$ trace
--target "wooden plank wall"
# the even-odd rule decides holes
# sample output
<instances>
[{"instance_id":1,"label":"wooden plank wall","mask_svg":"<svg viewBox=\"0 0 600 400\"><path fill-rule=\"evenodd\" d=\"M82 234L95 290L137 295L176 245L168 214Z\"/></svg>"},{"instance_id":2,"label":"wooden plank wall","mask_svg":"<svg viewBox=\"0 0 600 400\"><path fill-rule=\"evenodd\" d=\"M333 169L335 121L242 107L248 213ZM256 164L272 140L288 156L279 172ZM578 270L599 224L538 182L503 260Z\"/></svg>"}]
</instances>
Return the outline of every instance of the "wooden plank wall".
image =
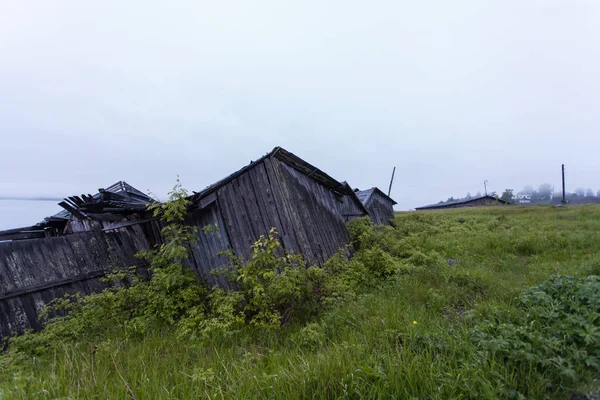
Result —
<instances>
[{"instance_id":1,"label":"wooden plank wall","mask_svg":"<svg viewBox=\"0 0 600 400\"><path fill-rule=\"evenodd\" d=\"M216 285L226 288L230 287L229 283L222 275L213 275L211 271L228 265L230 261L228 257L220 254L220 253L231 249L227 231L217 202L211 204L208 208L192 213L186 220L186 224L190 226L197 226L198 230L195 234L198 238L196 242L191 245L190 267L195 271L198 276L206 280L207 283L212 286ZM216 227L215 230L205 230L202 228L211 226Z\"/></svg>"},{"instance_id":2,"label":"wooden plank wall","mask_svg":"<svg viewBox=\"0 0 600 400\"><path fill-rule=\"evenodd\" d=\"M291 222L299 240L299 247L309 264L322 264L340 249L345 247L350 241L349 235L345 225L345 218L342 214L345 204L344 197L337 195L332 191L291 167L273 158L272 162L279 180L286 207L291 218Z\"/></svg>"},{"instance_id":3,"label":"wooden plank wall","mask_svg":"<svg viewBox=\"0 0 600 400\"><path fill-rule=\"evenodd\" d=\"M257 241L261 235L267 235L271 228L275 228L284 243L284 247L289 251L297 251L297 246L295 240L289 238L293 233L288 223L289 216L280 216L281 196L277 187L272 187L273 180L269 173L267 164L262 162L218 189L217 200L230 245L237 256L243 259L249 259L251 254L251 245Z\"/></svg>"},{"instance_id":4,"label":"wooden plank wall","mask_svg":"<svg viewBox=\"0 0 600 400\"><path fill-rule=\"evenodd\" d=\"M394 219L394 213L392 201L381 196L377 193L373 193L365 206L369 212L369 213L374 224L381 225L390 225L390 220Z\"/></svg>"},{"instance_id":5,"label":"wooden plank wall","mask_svg":"<svg viewBox=\"0 0 600 400\"><path fill-rule=\"evenodd\" d=\"M362 217L366 215L364 209L360 207L358 203L361 201L357 198L352 196L347 195L343 197L343 202L341 205L340 213L346 222L350 221L354 219Z\"/></svg>"},{"instance_id":6,"label":"wooden plank wall","mask_svg":"<svg viewBox=\"0 0 600 400\"><path fill-rule=\"evenodd\" d=\"M145 237L137 232L133 227L127 231L110 233L94 232L87 232L57 237L0 243L0 338L12 332L21 332L28 329L40 329L38 315L45 304L68 293L82 293L87 294L101 290L107 286L98 279L116 267L125 267L133 265L144 265L141 261L134 258L135 253L148 248L149 244Z\"/></svg>"},{"instance_id":7,"label":"wooden plank wall","mask_svg":"<svg viewBox=\"0 0 600 400\"><path fill-rule=\"evenodd\" d=\"M338 197L332 191L293 168L275 158L268 158L218 189L217 199L230 244L235 253L243 259L250 259L251 245L262 235L266 235L272 227L276 228L283 248L288 252L301 253L310 265L321 264L350 242L345 223L348 219L343 214L348 211L352 214L360 214L364 213L356 203L350 203L345 195Z\"/></svg>"}]
</instances>

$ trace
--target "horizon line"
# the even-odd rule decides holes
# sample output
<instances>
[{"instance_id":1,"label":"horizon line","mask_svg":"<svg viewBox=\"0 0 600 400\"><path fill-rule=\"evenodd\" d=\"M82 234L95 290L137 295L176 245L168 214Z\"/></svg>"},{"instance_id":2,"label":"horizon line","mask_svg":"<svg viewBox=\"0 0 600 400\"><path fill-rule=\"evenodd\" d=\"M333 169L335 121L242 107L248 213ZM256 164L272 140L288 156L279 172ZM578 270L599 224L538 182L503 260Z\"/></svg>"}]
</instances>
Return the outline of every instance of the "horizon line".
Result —
<instances>
[{"instance_id":1,"label":"horizon line","mask_svg":"<svg viewBox=\"0 0 600 400\"><path fill-rule=\"evenodd\" d=\"M0 200L8 200L29 201L59 201L57 202L63 201L63 198L54 197L36 196L4 196L0 195Z\"/></svg>"}]
</instances>

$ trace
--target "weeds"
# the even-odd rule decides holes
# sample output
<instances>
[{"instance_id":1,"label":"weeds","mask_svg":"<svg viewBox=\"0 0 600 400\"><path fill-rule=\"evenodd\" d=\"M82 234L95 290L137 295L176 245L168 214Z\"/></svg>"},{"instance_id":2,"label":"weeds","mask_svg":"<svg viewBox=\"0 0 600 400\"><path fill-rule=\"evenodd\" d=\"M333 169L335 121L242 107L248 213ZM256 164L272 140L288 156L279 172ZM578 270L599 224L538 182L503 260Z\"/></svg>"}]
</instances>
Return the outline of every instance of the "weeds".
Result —
<instances>
[{"instance_id":1,"label":"weeds","mask_svg":"<svg viewBox=\"0 0 600 400\"><path fill-rule=\"evenodd\" d=\"M16 340L0 361L0 398L196 398L442 398L568 398L575 393L594 393L599 387L600 334L597 327L600 301L600 257L596 254L600 243L600 208L591 206L578 208L510 207L399 214L391 227L376 227L363 218L348 225L357 254L349 261L340 253L321 267L307 266L298 256L282 253L274 231L254 244L252 258L243 264L234 257L227 275L237 283L236 290L201 289L185 307L154 308L170 317L148 323L138 334L130 334L131 316L139 312L125 307L125 318L112 304L130 304L113 299L89 318L104 317L121 323L92 324L53 332L52 343L31 340L35 335ZM168 288L186 288L193 282L183 281ZM76 301L74 307L87 302Z\"/></svg>"}]
</instances>

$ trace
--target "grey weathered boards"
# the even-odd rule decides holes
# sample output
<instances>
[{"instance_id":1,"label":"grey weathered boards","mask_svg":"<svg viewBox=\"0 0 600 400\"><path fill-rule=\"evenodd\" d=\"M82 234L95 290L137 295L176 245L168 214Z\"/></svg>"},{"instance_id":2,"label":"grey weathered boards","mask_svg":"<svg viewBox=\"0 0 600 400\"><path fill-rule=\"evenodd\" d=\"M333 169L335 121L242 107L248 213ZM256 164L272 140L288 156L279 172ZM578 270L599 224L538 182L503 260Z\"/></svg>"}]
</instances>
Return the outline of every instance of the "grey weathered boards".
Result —
<instances>
[{"instance_id":1,"label":"grey weathered boards","mask_svg":"<svg viewBox=\"0 0 600 400\"><path fill-rule=\"evenodd\" d=\"M272 227L276 228L285 250L302 254L309 264L321 264L350 242L345 222L355 216L367 215L367 211L348 185L342 184L318 169L283 149L278 147L268 154L219 182L212 185L191 197L195 208L201 210L216 203L225 226L223 231L229 241L230 246L239 257L246 258L250 256L250 246L262 235L266 235Z\"/></svg>"},{"instance_id":2,"label":"grey weathered boards","mask_svg":"<svg viewBox=\"0 0 600 400\"><path fill-rule=\"evenodd\" d=\"M185 223L198 227L197 242L191 245L189 267L211 285L227 286L228 282L222 277L214 275L210 272L229 263L228 258L220 253L230 249L241 259L249 259L252 245L261 235L267 235L271 228L276 228L283 248L287 251L302 254L309 264L321 264L350 243L345 221L368 214L367 210L347 184L343 184L284 149L277 147L268 154L224 179L191 196L191 205ZM0 243L0 335L5 336L12 332L39 328L38 314L45 304L67 293L91 293L106 287L98 279L115 267L146 266L134 257L136 252L150 248L163 240L160 235L161 223L139 209L139 203L146 200L133 188L121 182L118 193L101 190L101 195L75 197L70 205L74 214L61 216L53 219L82 222L77 227L91 231L72 233L71 229L52 229L52 237Z\"/></svg>"},{"instance_id":3,"label":"grey weathered boards","mask_svg":"<svg viewBox=\"0 0 600 400\"><path fill-rule=\"evenodd\" d=\"M102 229L126 221L140 220L140 214L144 214L148 204L156 201L123 181L119 181L105 189L101 188L96 195L84 194L65 197L58 205L64 209L56 214L46 218L42 221L32 226L15 229L0 231L0 241L9 240L22 240L47 237L61 236L68 234L93 230L98 228Z\"/></svg>"},{"instance_id":4,"label":"grey weathered boards","mask_svg":"<svg viewBox=\"0 0 600 400\"><path fill-rule=\"evenodd\" d=\"M87 232L57 237L0 243L0 335L5 336L12 332L40 328L38 316L44 305L66 293L73 294L78 293L89 294L107 286L98 279L117 267L123 267L142 264L133 257L136 252L149 248L149 244L145 237L132 229L131 231L107 233L99 232Z\"/></svg>"},{"instance_id":5,"label":"grey weathered boards","mask_svg":"<svg viewBox=\"0 0 600 400\"><path fill-rule=\"evenodd\" d=\"M357 196L368 211L373 223L380 225L389 225L391 220L394 218L394 212L393 207L396 203L393 199L386 195L379 189L376 186L370 189L361 191L362 190L355 189Z\"/></svg>"}]
</instances>

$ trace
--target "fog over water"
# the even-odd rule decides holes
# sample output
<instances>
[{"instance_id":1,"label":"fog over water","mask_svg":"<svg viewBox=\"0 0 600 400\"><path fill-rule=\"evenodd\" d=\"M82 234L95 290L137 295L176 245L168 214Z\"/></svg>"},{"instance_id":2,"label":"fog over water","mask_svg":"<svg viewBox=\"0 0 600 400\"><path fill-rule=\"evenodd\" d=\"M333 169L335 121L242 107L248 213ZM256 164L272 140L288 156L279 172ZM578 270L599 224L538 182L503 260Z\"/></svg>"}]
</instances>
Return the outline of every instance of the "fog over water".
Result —
<instances>
[{"instance_id":1,"label":"fog over water","mask_svg":"<svg viewBox=\"0 0 600 400\"><path fill-rule=\"evenodd\" d=\"M185 188L198 191L281 145L336 178L359 188L377 186L386 191L393 166L398 167L392 196L402 210L483 191L487 179L489 192L546 183L560 188L560 164L567 164L568 190L582 187L600 190L598 151L600 144L600 1L560 0L370 1L217 1L175 0L161 3L144 1L25 0L0 2L0 196L69 196L95 192L120 180L164 198L179 173ZM0 227L29 224L60 210L52 202L3 202L0 206Z\"/></svg>"},{"instance_id":2,"label":"fog over water","mask_svg":"<svg viewBox=\"0 0 600 400\"><path fill-rule=\"evenodd\" d=\"M57 213L63 209L59 206L56 201L24 200L6 200L0 199L0 230L30 226L41 221L46 217Z\"/></svg>"}]
</instances>

